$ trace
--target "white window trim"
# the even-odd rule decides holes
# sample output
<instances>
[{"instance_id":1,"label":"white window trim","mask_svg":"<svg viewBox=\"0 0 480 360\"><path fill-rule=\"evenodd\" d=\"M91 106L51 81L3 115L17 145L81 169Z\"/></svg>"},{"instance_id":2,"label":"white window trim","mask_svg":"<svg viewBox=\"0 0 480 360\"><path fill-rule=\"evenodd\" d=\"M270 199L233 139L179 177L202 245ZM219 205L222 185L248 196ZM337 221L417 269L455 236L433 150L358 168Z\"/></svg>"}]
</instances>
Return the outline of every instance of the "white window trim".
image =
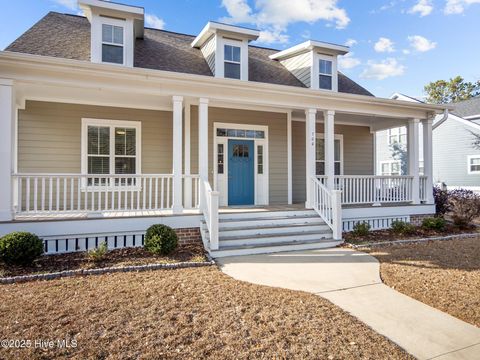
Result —
<instances>
[{"instance_id":1,"label":"white window trim","mask_svg":"<svg viewBox=\"0 0 480 360\"><path fill-rule=\"evenodd\" d=\"M142 173L141 166L142 163L141 158L141 121L114 120L106 119L82 118L81 133L81 175L90 175L88 172L88 126L101 126L110 128L110 152L109 156L110 166L110 175L114 175L115 167L114 163L115 159L114 150L115 146L114 135L114 128L117 127L134 128L136 131L136 145L135 168L136 172L132 175L139 175ZM85 177L82 182L82 190L86 190L86 186ZM137 188L140 186L134 186L130 187L122 186L122 189L133 188ZM104 186L97 186L89 186L88 188L104 188ZM115 187L115 185L111 185L108 187ZM93 173L91 177L95 177Z\"/></svg>"},{"instance_id":2,"label":"white window trim","mask_svg":"<svg viewBox=\"0 0 480 360\"><path fill-rule=\"evenodd\" d=\"M339 140L340 142L340 175L344 175L344 149L343 134L335 134L334 136L334 140ZM326 136L322 133L317 133L316 136L317 139L321 139L324 140ZM315 155L315 165L317 162L322 160L317 160ZM316 148L315 151L316 153Z\"/></svg>"},{"instance_id":3,"label":"white window trim","mask_svg":"<svg viewBox=\"0 0 480 360\"><path fill-rule=\"evenodd\" d=\"M471 168L472 165L471 162L472 159L480 159L480 155L469 155L467 158L467 170L469 175L476 175L480 174L480 171L472 171Z\"/></svg>"},{"instance_id":4,"label":"white window trim","mask_svg":"<svg viewBox=\"0 0 480 360\"><path fill-rule=\"evenodd\" d=\"M320 76L329 76L331 79L331 88L329 89L320 88L320 79L319 80L319 88L322 90L327 90L332 91L333 89L333 85L334 77L333 70L334 66L333 64L334 62L333 57L328 58L330 57L324 55L320 55L318 56L319 68L318 77L320 78ZM320 67L320 61L327 61L331 63L331 68L332 72L330 74L321 72Z\"/></svg>"},{"instance_id":5,"label":"white window trim","mask_svg":"<svg viewBox=\"0 0 480 360\"><path fill-rule=\"evenodd\" d=\"M388 130L387 133L387 141L388 145L392 145L396 143L400 144L401 145L406 145L407 143L406 141L404 142L401 141L401 136L405 134L405 141L407 138L407 134L406 127L399 127L397 128L393 128ZM397 138L397 142L392 142L391 139L392 136L394 136ZM404 131L400 130L404 128Z\"/></svg>"},{"instance_id":6,"label":"white window trim","mask_svg":"<svg viewBox=\"0 0 480 360\"><path fill-rule=\"evenodd\" d=\"M101 22L100 27L101 31L100 38L101 45L100 62L106 64L113 65L126 66L126 40L127 42L126 35L126 25L127 25L125 20L121 20L103 17L101 17ZM120 27L123 29L123 43L122 47L123 53L123 57L122 55L123 60L122 64L104 61L103 60L103 44L118 46L118 44L111 43L103 41L103 25L108 25Z\"/></svg>"},{"instance_id":7,"label":"white window trim","mask_svg":"<svg viewBox=\"0 0 480 360\"><path fill-rule=\"evenodd\" d=\"M380 176L401 176L402 171L401 166L401 161L399 160L387 160L385 161L381 161L380 164ZM392 175L392 165L397 162L399 170L399 174L397 175ZM383 171L383 165L385 164L389 164L389 169L388 174L384 174Z\"/></svg>"},{"instance_id":8,"label":"white window trim","mask_svg":"<svg viewBox=\"0 0 480 360\"><path fill-rule=\"evenodd\" d=\"M223 44L222 48L224 49L225 45L236 47L240 48L240 61L238 62L236 61L226 60L224 50L223 53L223 69L224 77L227 78L225 75L225 63L239 64L240 66L240 75L239 79L233 78L229 78L227 79L238 80L242 80L244 75L243 72L244 70L242 64L242 60L244 50L242 45L242 41L238 41L224 38L223 40Z\"/></svg>"},{"instance_id":9,"label":"white window trim","mask_svg":"<svg viewBox=\"0 0 480 360\"><path fill-rule=\"evenodd\" d=\"M312 89L316 89L321 91L332 92L338 92L338 76L337 57L331 55L323 54L312 51L311 68L311 78L310 80ZM320 89L319 82L320 73L319 68L319 63L321 59L323 60L327 60L332 62L332 90L324 89Z\"/></svg>"}]
</instances>

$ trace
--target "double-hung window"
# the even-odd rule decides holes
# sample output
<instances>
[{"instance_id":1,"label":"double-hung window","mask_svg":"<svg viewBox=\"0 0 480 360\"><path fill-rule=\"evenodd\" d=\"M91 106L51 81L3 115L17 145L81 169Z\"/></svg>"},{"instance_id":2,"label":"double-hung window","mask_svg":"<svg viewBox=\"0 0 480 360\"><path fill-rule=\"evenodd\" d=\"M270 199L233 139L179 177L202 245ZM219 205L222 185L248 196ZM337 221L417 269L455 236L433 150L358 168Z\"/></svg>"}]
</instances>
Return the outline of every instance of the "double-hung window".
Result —
<instances>
[{"instance_id":1,"label":"double-hung window","mask_svg":"<svg viewBox=\"0 0 480 360\"><path fill-rule=\"evenodd\" d=\"M225 44L224 47L224 78L241 79L241 49L239 46L229 45Z\"/></svg>"},{"instance_id":2,"label":"double-hung window","mask_svg":"<svg viewBox=\"0 0 480 360\"><path fill-rule=\"evenodd\" d=\"M121 64L125 64L124 43L124 27L117 25L104 23L102 26L102 62L108 63Z\"/></svg>"},{"instance_id":3,"label":"double-hung window","mask_svg":"<svg viewBox=\"0 0 480 360\"><path fill-rule=\"evenodd\" d=\"M335 135L334 144L334 175L343 175L343 139L342 135ZM316 144L316 175L325 175L325 141L323 135L317 135Z\"/></svg>"},{"instance_id":4,"label":"double-hung window","mask_svg":"<svg viewBox=\"0 0 480 360\"><path fill-rule=\"evenodd\" d=\"M480 174L480 155L471 155L473 156L468 156L468 174Z\"/></svg>"},{"instance_id":5,"label":"double-hung window","mask_svg":"<svg viewBox=\"0 0 480 360\"><path fill-rule=\"evenodd\" d=\"M82 174L92 175L92 177L88 177L87 186L112 185L120 186L129 185L134 185L134 179L126 177L125 178L116 176L110 179L107 175L132 175L140 173L140 138L141 127L139 122L131 121L99 120L95 119L82 119ZM98 178L93 175L100 175Z\"/></svg>"},{"instance_id":6,"label":"double-hung window","mask_svg":"<svg viewBox=\"0 0 480 360\"><path fill-rule=\"evenodd\" d=\"M398 128L389 129L388 132L388 144L390 145L397 144L401 144L405 145L407 142L407 138L406 127L400 127Z\"/></svg>"},{"instance_id":7,"label":"double-hung window","mask_svg":"<svg viewBox=\"0 0 480 360\"><path fill-rule=\"evenodd\" d=\"M397 176L401 175L401 162L399 161L385 161L381 163L381 175L384 176Z\"/></svg>"},{"instance_id":8,"label":"double-hung window","mask_svg":"<svg viewBox=\"0 0 480 360\"><path fill-rule=\"evenodd\" d=\"M323 58L319 59L319 88L321 89L328 90L332 90L333 88L333 62L332 60L322 59Z\"/></svg>"}]
</instances>

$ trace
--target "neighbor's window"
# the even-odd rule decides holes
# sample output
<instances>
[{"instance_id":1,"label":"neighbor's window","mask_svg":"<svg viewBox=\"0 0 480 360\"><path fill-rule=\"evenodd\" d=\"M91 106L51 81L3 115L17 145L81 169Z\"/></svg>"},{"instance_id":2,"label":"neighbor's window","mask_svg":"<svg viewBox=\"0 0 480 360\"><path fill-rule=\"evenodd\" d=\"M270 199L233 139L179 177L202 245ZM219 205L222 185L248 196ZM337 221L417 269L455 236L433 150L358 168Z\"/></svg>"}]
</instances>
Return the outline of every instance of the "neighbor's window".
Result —
<instances>
[{"instance_id":1,"label":"neighbor's window","mask_svg":"<svg viewBox=\"0 0 480 360\"><path fill-rule=\"evenodd\" d=\"M400 161L387 161L381 163L381 175L384 176L396 176L401 175L401 166Z\"/></svg>"},{"instance_id":2,"label":"neighbor's window","mask_svg":"<svg viewBox=\"0 0 480 360\"><path fill-rule=\"evenodd\" d=\"M407 131L406 127L400 127L398 128L389 129L388 132L388 143L389 145L398 144L403 144L403 145L407 143Z\"/></svg>"},{"instance_id":3,"label":"neighbor's window","mask_svg":"<svg viewBox=\"0 0 480 360\"><path fill-rule=\"evenodd\" d=\"M469 156L468 159L468 173L471 174L480 174L480 155L475 155L473 156Z\"/></svg>"},{"instance_id":4,"label":"neighbor's window","mask_svg":"<svg viewBox=\"0 0 480 360\"><path fill-rule=\"evenodd\" d=\"M319 62L319 88L322 89L328 90L332 90L333 79L333 75L332 66L333 62L330 60L320 59Z\"/></svg>"},{"instance_id":5,"label":"neighbor's window","mask_svg":"<svg viewBox=\"0 0 480 360\"><path fill-rule=\"evenodd\" d=\"M225 59L224 76L225 78L240 79L241 75L241 48L237 46L228 45L224 45L224 61Z\"/></svg>"},{"instance_id":6,"label":"neighbor's window","mask_svg":"<svg viewBox=\"0 0 480 360\"><path fill-rule=\"evenodd\" d=\"M325 175L325 142L323 138L317 138L316 143L316 175ZM334 140L334 171L335 175L341 175L342 167L342 143L340 138Z\"/></svg>"},{"instance_id":7,"label":"neighbor's window","mask_svg":"<svg viewBox=\"0 0 480 360\"><path fill-rule=\"evenodd\" d=\"M102 24L102 62L112 63L119 64L124 64L124 29L122 26L118 26L107 24Z\"/></svg>"},{"instance_id":8,"label":"neighbor's window","mask_svg":"<svg viewBox=\"0 0 480 360\"><path fill-rule=\"evenodd\" d=\"M86 153L83 158L85 162L84 170L89 175L120 175L137 174L139 166L139 156L138 154L140 126L137 124L130 126L125 122L105 121L97 123L90 121L86 126ZM93 177L88 179L88 185L106 185L109 181L107 177L97 178ZM115 185L131 185L134 181L131 179L125 180L116 178Z\"/></svg>"}]
</instances>

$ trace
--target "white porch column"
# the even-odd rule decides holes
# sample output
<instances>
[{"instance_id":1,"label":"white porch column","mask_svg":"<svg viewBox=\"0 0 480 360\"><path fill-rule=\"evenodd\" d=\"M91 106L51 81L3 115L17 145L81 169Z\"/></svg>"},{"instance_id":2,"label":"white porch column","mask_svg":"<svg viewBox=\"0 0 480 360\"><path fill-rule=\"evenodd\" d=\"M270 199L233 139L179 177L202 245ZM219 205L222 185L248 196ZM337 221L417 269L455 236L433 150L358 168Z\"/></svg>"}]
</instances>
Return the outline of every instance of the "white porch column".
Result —
<instances>
[{"instance_id":1,"label":"white porch column","mask_svg":"<svg viewBox=\"0 0 480 360\"><path fill-rule=\"evenodd\" d=\"M191 122L190 103L185 103L184 114L184 132L185 134L184 139L185 143L184 148L185 153L184 156L184 171L185 175L184 186L184 205L186 209L192 208L192 180L189 176L191 175L191 145L190 126Z\"/></svg>"},{"instance_id":2,"label":"white porch column","mask_svg":"<svg viewBox=\"0 0 480 360\"><path fill-rule=\"evenodd\" d=\"M434 204L433 191L433 158L432 137L433 135L432 130L433 118L429 118L422 121L423 127L423 146L424 168L424 174L426 177L426 202L429 204Z\"/></svg>"},{"instance_id":3,"label":"white porch column","mask_svg":"<svg viewBox=\"0 0 480 360\"><path fill-rule=\"evenodd\" d=\"M408 138L407 142L408 148L408 175L413 176L412 189L412 204L420 204L419 192L419 188L420 184L419 179L419 119L409 119L407 129L407 134Z\"/></svg>"},{"instance_id":4,"label":"white porch column","mask_svg":"<svg viewBox=\"0 0 480 360\"><path fill-rule=\"evenodd\" d=\"M292 172L292 114L290 110L287 114L287 176L288 200L288 204L292 204L293 192L292 186L293 182L292 177L293 177Z\"/></svg>"},{"instance_id":5,"label":"white porch column","mask_svg":"<svg viewBox=\"0 0 480 360\"><path fill-rule=\"evenodd\" d=\"M5 79L0 79L0 190L0 221L9 221L13 219L13 197L12 178L14 158L13 151L15 108L13 81Z\"/></svg>"},{"instance_id":6,"label":"white porch column","mask_svg":"<svg viewBox=\"0 0 480 360\"><path fill-rule=\"evenodd\" d=\"M311 179L315 174L315 170L316 166L315 162L316 146L316 109L307 109L306 112L306 179L306 200L305 207L309 209L313 207L312 201L313 199L313 185Z\"/></svg>"},{"instance_id":7,"label":"white porch column","mask_svg":"<svg viewBox=\"0 0 480 360\"><path fill-rule=\"evenodd\" d=\"M182 146L182 118L183 96L173 96L172 101L173 99L173 213L180 213L183 211L182 200Z\"/></svg>"},{"instance_id":8,"label":"white porch column","mask_svg":"<svg viewBox=\"0 0 480 360\"><path fill-rule=\"evenodd\" d=\"M198 143L199 147L198 152L199 176L201 182L208 181L208 106L209 100L204 98L199 98L199 119L198 132L199 138ZM202 211L205 205L204 202L205 197L203 191L204 189L203 184L200 184L200 208Z\"/></svg>"},{"instance_id":9,"label":"white porch column","mask_svg":"<svg viewBox=\"0 0 480 360\"><path fill-rule=\"evenodd\" d=\"M327 176L327 180L326 185L329 190L334 190L335 161L334 146L335 146L334 141L334 121L335 111L328 110L324 112L324 127L325 149L325 175Z\"/></svg>"}]
</instances>

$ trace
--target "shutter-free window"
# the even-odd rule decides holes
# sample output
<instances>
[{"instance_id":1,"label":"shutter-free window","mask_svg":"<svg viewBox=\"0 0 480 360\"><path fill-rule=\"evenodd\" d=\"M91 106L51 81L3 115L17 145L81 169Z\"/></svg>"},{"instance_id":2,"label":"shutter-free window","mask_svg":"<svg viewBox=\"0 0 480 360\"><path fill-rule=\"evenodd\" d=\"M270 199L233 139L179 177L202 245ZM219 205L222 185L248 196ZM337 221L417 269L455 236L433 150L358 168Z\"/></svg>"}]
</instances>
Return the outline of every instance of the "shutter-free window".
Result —
<instances>
[{"instance_id":1,"label":"shutter-free window","mask_svg":"<svg viewBox=\"0 0 480 360\"><path fill-rule=\"evenodd\" d=\"M224 70L224 77L227 78L240 79L241 75L241 59L240 61L241 48L236 46L228 45L224 45L224 60L225 65Z\"/></svg>"},{"instance_id":2,"label":"shutter-free window","mask_svg":"<svg viewBox=\"0 0 480 360\"><path fill-rule=\"evenodd\" d=\"M325 143L324 139L317 139L316 144L316 175L325 175ZM342 156L341 154L342 150L341 145L341 139L334 139L334 171L335 175L341 175L341 171L342 167L341 160Z\"/></svg>"},{"instance_id":3,"label":"shutter-free window","mask_svg":"<svg viewBox=\"0 0 480 360\"><path fill-rule=\"evenodd\" d=\"M107 24L102 24L102 62L120 64L124 64L124 27L118 26Z\"/></svg>"},{"instance_id":4,"label":"shutter-free window","mask_svg":"<svg viewBox=\"0 0 480 360\"><path fill-rule=\"evenodd\" d=\"M329 60L321 59L319 61L319 88L322 89L328 90L332 90L333 76L332 66L333 62Z\"/></svg>"}]
</instances>

